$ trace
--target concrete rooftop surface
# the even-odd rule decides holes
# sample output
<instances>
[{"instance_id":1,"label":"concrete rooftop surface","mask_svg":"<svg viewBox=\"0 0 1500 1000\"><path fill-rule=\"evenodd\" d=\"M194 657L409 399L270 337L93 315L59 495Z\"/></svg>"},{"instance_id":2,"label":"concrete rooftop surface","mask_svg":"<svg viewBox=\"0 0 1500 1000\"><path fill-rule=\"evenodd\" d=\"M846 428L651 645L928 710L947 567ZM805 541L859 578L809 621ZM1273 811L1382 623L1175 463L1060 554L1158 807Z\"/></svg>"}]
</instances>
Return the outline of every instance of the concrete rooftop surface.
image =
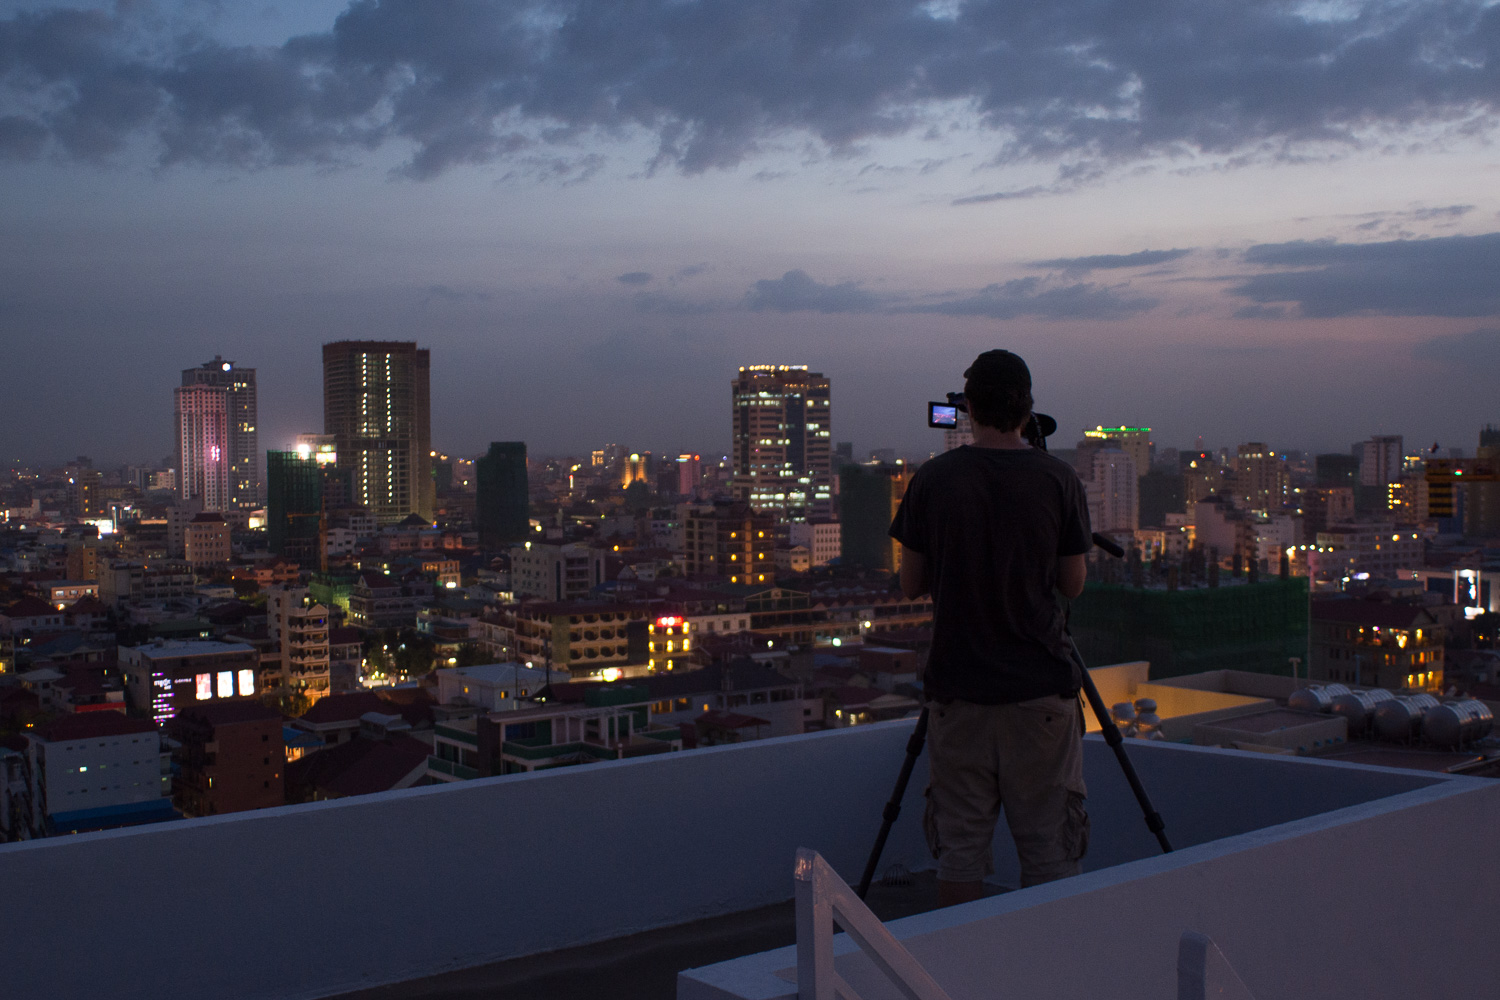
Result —
<instances>
[{"instance_id":1,"label":"concrete rooftop surface","mask_svg":"<svg viewBox=\"0 0 1500 1000\"><path fill-rule=\"evenodd\" d=\"M368 997L566 996L659 997L685 998L794 997L787 933L795 850L814 848L851 884L862 869L913 725L911 720L168 824L0 846L5 997L231 997L246 1000L311 1000L368 990ZM1179 851L1161 857L1112 756L1098 736L1084 746L1094 833L1083 877L907 917L923 907L923 888L891 892L875 909L953 998L986 996L1174 997L1176 944L1185 929L1209 934L1256 996L1467 995L1500 972L1483 920L1500 884L1482 846L1500 821L1500 784L1473 778L1161 743L1131 742L1130 753ZM931 869L920 826L924 755L883 858L920 873ZM861 953L839 957L840 972L868 1000L891 995ZM1013 850L1002 823L995 847L998 886L1016 885Z\"/></svg>"}]
</instances>

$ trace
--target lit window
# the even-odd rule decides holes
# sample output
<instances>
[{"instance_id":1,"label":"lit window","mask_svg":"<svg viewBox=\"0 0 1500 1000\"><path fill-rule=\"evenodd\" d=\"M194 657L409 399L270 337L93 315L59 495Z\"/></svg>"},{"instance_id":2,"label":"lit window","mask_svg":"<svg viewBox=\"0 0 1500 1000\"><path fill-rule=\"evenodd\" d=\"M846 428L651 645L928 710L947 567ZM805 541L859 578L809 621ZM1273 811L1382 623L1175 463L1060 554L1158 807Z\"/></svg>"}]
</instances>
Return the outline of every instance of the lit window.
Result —
<instances>
[{"instance_id":1,"label":"lit window","mask_svg":"<svg viewBox=\"0 0 1500 1000\"><path fill-rule=\"evenodd\" d=\"M217 695L221 698L226 698L233 697L234 693L234 671L222 671L217 674Z\"/></svg>"},{"instance_id":2,"label":"lit window","mask_svg":"<svg viewBox=\"0 0 1500 1000\"><path fill-rule=\"evenodd\" d=\"M195 675L195 695L197 700L207 700L211 698L213 693L212 675L205 673Z\"/></svg>"},{"instance_id":3,"label":"lit window","mask_svg":"<svg viewBox=\"0 0 1500 1000\"><path fill-rule=\"evenodd\" d=\"M253 670L246 668L238 671L238 685L239 695L243 697L248 697L254 695L255 679Z\"/></svg>"}]
</instances>

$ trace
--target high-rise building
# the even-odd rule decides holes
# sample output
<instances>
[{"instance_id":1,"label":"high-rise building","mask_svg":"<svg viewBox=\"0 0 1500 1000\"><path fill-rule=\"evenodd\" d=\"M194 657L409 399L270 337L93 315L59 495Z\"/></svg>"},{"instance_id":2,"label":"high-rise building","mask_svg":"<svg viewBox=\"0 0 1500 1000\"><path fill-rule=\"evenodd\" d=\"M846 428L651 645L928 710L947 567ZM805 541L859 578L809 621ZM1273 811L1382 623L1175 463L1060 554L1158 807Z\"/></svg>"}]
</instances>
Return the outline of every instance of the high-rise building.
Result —
<instances>
[{"instance_id":1,"label":"high-rise building","mask_svg":"<svg viewBox=\"0 0 1500 1000\"><path fill-rule=\"evenodd\" d=\"M209 385L180 386L174 390L178 476L177 490L180 500L200 502L205 510L223 511L231 507L228 389Z\"/></svg>"},{"instance_id":2,"label":"high-rise building","mask_svg":"<svg viewBox=\"0 0 1500 1000\"><path fill-rule=\"evenodd\" d=\"M297 451L268 451L267 456L267 479L268 487L267 520L268 547L273 554L296 560L305 565L316 566L323 510L322 469L313 458L304 456Z\"/></svg>"},{"instance_id":3,"label":"high-rise building","mask_svg":"<svg viewBox=\"0 0 1500 1000\"><path fill-rule=\"evenodd\" d=\"M957 414L956 426L944 430L944 450L949 451L961 446L973 444L973 427L971 418L967 412L961 411Z\"/></svg>"},{"instance_id":4,"label":"high-rise building","mask_svg":"<svg viewBox=\"0 0 1500 1000\"><path fill-rule=\"evenodd\" d=\"M1139 478L1133 457L1121 448L1107 447L1094 454L1092 477L1085 485L1092 527L1101 533L1122 532L1134 532L1139 526Z\"/></svg>"},{"instance_id":5,"label":"high-rise building","mask_svg":"<svg viewBox=\"0 0 1500 1000\"><path fill-rule=\"evenodd\" d=\"M1464 531L1468 536L1478 539L1491 539L1500 537L1500 483L1490 482L1470 482L1462 487L1467 494L1464 498ZM1487 426L1481 430L1476 458L1492 465L1500 465L1500 428Z\"/></svg>"},{"instance_id":6,"label":"high-rise building","mask_svg":"<svg viewBox=\"0 0 1500 1000\"><path fill-rule=\"evenodd\" d=\"M791 520L830 516L832 510L831 427L830 380L819 373L809 372L807 366L775 365L742 366L732 386L734 495L757 510L770 511Z\"/></svg>"},{"instance_id":7,"label":"high-rise building","mask_svg":"<svg viewBox=\"0 0 1500 1000\"><path fill-rule=\"evenodd\" d=\"M1084 431L1085 440L1101 442L1105 447L1114 446L1125 452L1133 461L1138 475L1142 475L1152 467L1155 446L1150 437L1152 428L1123 426L1109 427L1100 425Z\"/></svg>"},{"instance_id":8,"label":"high-rise building","mask_svg":"<svg viewBox=\"0 0 1500 1000\"><path fill-rule=\"evenodd\" d=\"M899 573L901 547L889 534L890 525L904 495L911 475L905 465L874 463L861 465L846 465L840 468L840 565Z\"/></svg>"},{"instance_id":9,"label":"high-rise building","mask_svg":"<svg viewBox=\"0 0 1500 1000\"><path fill-rule=\"evenodd\" d=\"M676 486L678 495L688 497L695 496L699 488L701 476L701 457L697 454L681 454L676 458L677 470L677 481Z\"/></svg>"},{"instance_id":10,"label":"high-rise building","mask_svg":"<svg viewBox=\"0 0 1500 1000\"><path fill-rule=\"evenodd\" d=\"M193 389L186 411L179 395L178 416L178 466L180 470L195 469L195 475L179 477L184 482L203 487L204 493L181 493L184 498L203 497L207 510L251 509L262 503L262 482L259 465L256 369L241 367L216 355L213 360L195 368L183 370L179 394ZM201 440L183 425L184 418L199 418L209 407L223 410L222 440L210 440L212 428L205 428ZM222 466L223 500L219 503L209 502L210 477L219 475L217 466ZM216 395L200 390L220 390Z\"/></svg>"},{"instance_id":11,"label":"high-rise building","mask_svg":"<svg viewBox=\"0 0 1500 1000\"><path fill-rule=\"evenodd\" d=\"M354 503L371 509L381 524L395 524L413 513L430 522L434 514L435 490L431 472L430 420L430 352L411 342L341 341L323 345L325 433L334 436L338 467L349 470Z\"/></svg>"},{"instance_id":12,"label":"high-rise building","mask_svg":"<svg viewBox=\"0 0 1500 1000\"><path fill-rule=\"evenodd\" d=\"M1383 487L1400 479L1403 463L1403 438L1399 435L1379 435L1366 440L1361 447L1361 458L1359 472L1359 485L1367 487Z\"/></svg>"},{"instance_id":13,"label":"high-rise building","mask_svg":"<svg viewBox=\"0 0 1500 1000\"><path fill-rule=\"evenodd\" d=\"M487 453L475 463L476 487L476 518L481 548L494 550L520 544L527 540L529 529L529 488L526 446L524 442L492 442Z\"/></svg>"},{"instance_id":14,"label":"high-rise building","mask_svg":"<svg viewBox=\"0 0 1500 1000\"><path fill-rule=\"evenodd\" d=\"M1277 511L1284 507L1289 487L1289 480L1284 455L1279 455L1259 441L1238 445L1234 465L1234 475L1236 502L1247 509Z\"/></svg>"}]
</instances>

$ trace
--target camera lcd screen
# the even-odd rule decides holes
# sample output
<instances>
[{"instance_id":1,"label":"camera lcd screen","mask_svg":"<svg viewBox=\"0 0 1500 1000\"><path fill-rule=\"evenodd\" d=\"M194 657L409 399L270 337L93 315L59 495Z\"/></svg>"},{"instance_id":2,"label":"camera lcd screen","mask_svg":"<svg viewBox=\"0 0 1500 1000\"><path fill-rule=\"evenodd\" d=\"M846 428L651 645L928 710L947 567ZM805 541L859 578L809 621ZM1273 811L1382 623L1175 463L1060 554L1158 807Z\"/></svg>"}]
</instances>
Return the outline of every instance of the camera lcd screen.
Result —
<instances>
[{"instance_id":1,"label":"camera lcd screen","mask_svg":"<svg viewBox=\"0 0 1500 1000\"><path fill-rule=\"evenodd\" d=\"M958 406L941 403L929 402L929 427L935 428L948 429L956 428L958 420Z\"/></svg>"}]
</instances>

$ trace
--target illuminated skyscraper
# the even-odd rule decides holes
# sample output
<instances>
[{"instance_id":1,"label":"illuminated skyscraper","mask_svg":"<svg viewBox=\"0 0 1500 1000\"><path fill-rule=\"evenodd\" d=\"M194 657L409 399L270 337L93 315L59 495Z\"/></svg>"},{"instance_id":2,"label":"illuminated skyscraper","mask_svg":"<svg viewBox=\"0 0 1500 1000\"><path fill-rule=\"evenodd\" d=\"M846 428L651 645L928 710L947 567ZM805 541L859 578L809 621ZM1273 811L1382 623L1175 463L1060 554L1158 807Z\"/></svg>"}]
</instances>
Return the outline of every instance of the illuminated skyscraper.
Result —
<instances>
[{"instance_id":1,"label":"illuminated skyscraper","mask_svg":"<svg viewBox=\"0 0 1500 1000\"><path fill-rule=\"evenodd\" d=\"M207 385L180 386L174 390L174 408L178 473L177 494L183 500L201 500L204 510L223 511L230 507L230 470L228 389Z\"/></svg>"},{"instance_id":2,"label":"illuminated skyscraper","mask_svg":"<svg viewBox=\"0 0 1500 1000\"><path fill-rule=\"evenodd\" d=\"M431 473L430 418L430 352L411 342L343 341L323 345L325 433L335 438L338 468L349 470L354 503L371 509L381 524L397 523L414 512L427 521L432 521L436 494Z\"/></svg>"},{"instance_id":3,"label":"illuminated skyscraper","mask_svg":"<svg viewBox=\"0 0 1500 1000\"><path fill-rule=\"evenodd\" d=\"M809 372L807 366L755 365L740 368L738 377L732 384L734 495L757 510L770 510L791 521L830 516L832 507L831 428L830 381L821 374Z\"/></svg>"},{"instance_id":4,"label":"illuminated skyscraper","mask_svg":"<svg viewBox=\"0 0 1500 1000\"><path fill-rule=\"evenodd\" d=\"M264 502L258 444L258 417L256 369L241 367L216 355L211 362L182 371L182 391L194 390L185 412L180 402L178 408L178 468L184 473L179 480L179 493L186 499L203 497L206 510L252 509ZM220 390L218 405L224 409L222 438L209 442L209 428L184 428L183 413L191 419L212 407L209 394L197 390ZM210 502L209 497L213 492L210 482L217 474L208 467L224 463L222 499ZM210 457L214 446L219 447L219 458ZM181 451L190 444L198 450L191 452ZM189 487L203 492L184 492Z\"/></svg>"}]
</instances>

